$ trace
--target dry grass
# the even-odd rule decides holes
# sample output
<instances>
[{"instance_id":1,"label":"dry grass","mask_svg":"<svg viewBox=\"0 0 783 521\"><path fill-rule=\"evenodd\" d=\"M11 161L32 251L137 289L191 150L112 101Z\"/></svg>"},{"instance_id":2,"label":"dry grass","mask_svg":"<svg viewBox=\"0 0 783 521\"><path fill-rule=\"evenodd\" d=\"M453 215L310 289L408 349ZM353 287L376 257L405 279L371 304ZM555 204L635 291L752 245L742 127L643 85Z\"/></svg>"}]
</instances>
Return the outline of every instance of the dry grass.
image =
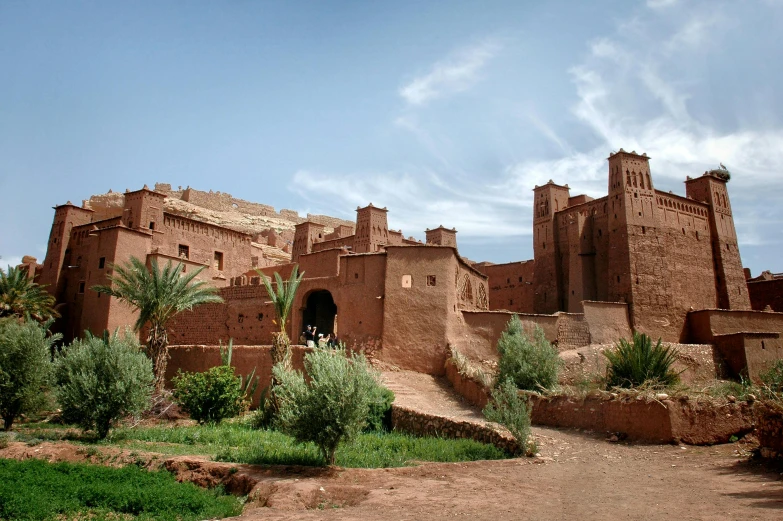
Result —
<instances>
[{"instance_id":1,"label":"dry grass","mask_svg":"<svg viewBox=\"0 0 783 521\"><path fill-rule=\"evenodd\" d=\"M479 383L489 390L494 386L494 376L490 374L481 367L475 364L467 357L461 353L454 347L450 347L451 354L450 359L457 369L460 375Z\"/></svg>"}]
</instances>

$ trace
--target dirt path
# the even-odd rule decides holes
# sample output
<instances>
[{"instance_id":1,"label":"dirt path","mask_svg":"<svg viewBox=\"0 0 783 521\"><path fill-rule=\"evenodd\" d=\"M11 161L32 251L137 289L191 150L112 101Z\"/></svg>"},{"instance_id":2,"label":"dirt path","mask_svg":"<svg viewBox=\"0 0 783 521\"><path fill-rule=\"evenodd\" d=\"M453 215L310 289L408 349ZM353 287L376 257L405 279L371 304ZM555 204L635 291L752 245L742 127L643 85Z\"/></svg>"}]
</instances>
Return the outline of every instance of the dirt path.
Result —
<instances>
[{"instance_id":1,"label":"dirt path","mask_svg":"<svg viewBox=\"0 0 783 521\"><path fill-rule=\"evenodd\" d=\"M276 482L277 490L266 499L268 507L258 508L249 505L241 520L337 519L344 520L452 519L530 520L663 520L783 520L783 468L749 461L737 454L739 444L709 447L648 446L610 443L595 435L535 428L542 458L456 464L427 464L412 468L377 470L340 469L320 476Z\"/></svg>"},{"instance_id":2,"label":"dirt path","mask_svg":"<svg viewBox=\"0 0 783 521\"><path fill-rule=\"evenodd\" d=\"M661 446L609 443L602 434L534 428L533 432L541 454L540 458L457 464L426 464L413 468L374 470L338 469L307 477L280 476L271 486L261 489L261 509L248 505L242 521L312 519L369 520L427 519L556 520L720 520L783 519L783 468L750 461L742 443L712 447ZM384 373L385 384L395 392L397 404L425 412L469 421L484 422L481 413L458 396L444 379L402 371Z\"/></svg>"}]
</instances>

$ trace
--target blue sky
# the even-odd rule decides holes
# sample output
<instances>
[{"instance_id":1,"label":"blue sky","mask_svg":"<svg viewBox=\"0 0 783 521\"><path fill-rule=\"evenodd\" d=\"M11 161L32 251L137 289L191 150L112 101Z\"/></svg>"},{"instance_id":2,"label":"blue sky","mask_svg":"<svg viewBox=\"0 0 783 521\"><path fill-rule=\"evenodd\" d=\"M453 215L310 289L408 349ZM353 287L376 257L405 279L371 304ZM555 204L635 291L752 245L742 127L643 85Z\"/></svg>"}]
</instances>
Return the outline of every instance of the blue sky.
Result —
<instances>
[{"instance_id":1,"label":"blue sky","mask_svg":"<svg viewBox=\"0 0 783 521\"><path fill-rule=\"evenodd\" d=\"M550 180L571 185L573 194L605 195L608 154L620 148L649 153L655 188L685 195L683 181L723 162L734 174L729 187L744 263L757 275L763 268L783 273L783 98L783 45L778 42L783 20L783 0L664 0L383 2L76 2L28 2L0 0L0 221L0 264L13 263L27 253L43 259L55 203L78 202L92 194L162 182L232 193L236 197L306 212L354 218L356 206L371 203L389 208L389 225L422 239L426 227L457 227L460 252L471 259L501 262L531 258L532 187Z\"/></svg>"}]
</instances>

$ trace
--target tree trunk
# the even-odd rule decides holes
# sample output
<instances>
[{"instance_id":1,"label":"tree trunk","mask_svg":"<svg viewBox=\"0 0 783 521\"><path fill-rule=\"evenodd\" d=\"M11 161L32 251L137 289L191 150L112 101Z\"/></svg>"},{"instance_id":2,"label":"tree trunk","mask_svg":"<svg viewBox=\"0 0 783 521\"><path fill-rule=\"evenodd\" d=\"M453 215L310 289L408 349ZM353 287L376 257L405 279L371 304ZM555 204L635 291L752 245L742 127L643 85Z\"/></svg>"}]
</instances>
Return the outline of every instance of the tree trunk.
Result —
<instances>
[{"instance_id":1,"label":"tree trunk","mask_svg":"<svg viewBox=\"0 0 783 521\"><path fill-rule=\"evenodd\" d=\"M164 391L165 385L165 378L167 363L169 357L167 348L168 342L166 330L160 326L156 325L152 325L149 330L147 346L147 352L152 361L155 380L155 394L160 394Z\"/></svg>"},{"instance_id":2,"label":"tree trunk","mask_svg":"<svg viewBox=\"0 0 783 521\"><path fill-rule=\"evenodd\" d=\"M4 423L4 430L9 432L11 428L13 423L14 417L13 415L9 416L5 416L3 417Z\"/></svg>"}]
</instances>

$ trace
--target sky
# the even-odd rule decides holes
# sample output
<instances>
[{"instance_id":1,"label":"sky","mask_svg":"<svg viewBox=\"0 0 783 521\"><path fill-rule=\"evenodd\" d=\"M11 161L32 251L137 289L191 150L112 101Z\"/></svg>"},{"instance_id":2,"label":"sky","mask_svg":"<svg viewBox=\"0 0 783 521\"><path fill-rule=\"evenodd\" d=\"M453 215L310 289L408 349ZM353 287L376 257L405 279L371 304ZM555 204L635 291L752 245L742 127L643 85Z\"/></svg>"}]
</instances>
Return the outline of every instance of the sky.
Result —
<instances>
[{"instance_id":1,"label":"sky","mask_svg":"<svg viewBox=\"0 0 783 521\"><path fill-rule=\"evenodd\" d=\"M680 0L420 1L368 2L364 1L82 2L0 0L0 253L0 265L17 264L24 254L43 259L55 205L80 202L93 194L136 189L159 182L230 193L236 197L298 211L354 219L356 206L387 206L390 227L423 240L425 228L456 227L460 254L476 261L507 262L532 258L532 188L550 180L571 186L571 194L606 195L609 153L620 148L648 153L655 188L684 195L684 180L724 163L732 173L729 191L744 264L756 275L765 269L783 273L783 54L783 0Z\"/></svg>"}]
</instances>

